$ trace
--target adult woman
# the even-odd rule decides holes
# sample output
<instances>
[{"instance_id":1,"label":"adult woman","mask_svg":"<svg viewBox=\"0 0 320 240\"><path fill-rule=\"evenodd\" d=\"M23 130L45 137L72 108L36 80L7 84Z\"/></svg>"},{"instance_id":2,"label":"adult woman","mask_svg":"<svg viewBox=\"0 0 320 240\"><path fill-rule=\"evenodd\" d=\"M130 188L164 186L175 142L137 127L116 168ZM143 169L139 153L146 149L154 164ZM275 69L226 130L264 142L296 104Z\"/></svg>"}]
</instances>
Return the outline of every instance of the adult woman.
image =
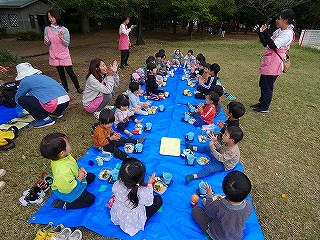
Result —
<instances>
[{"instance_id":1,"label":"adult woman","mask_svg":"<svg viewBox=\"0 0 320 240\"><path fill-rule=\"evenodd\" d=\"M49 46L49 65L56 66L57 70L63 86L66 91L69 92L69 90L64 69L66 70L73 83L76 88L78 93L82 93L84 91L80 87L77 77L74 72L72 66L72 62L68 47L70 43L70 35L68 29L64 27L63 21L61 15L55 10L48 10L47 14L50 24L45 28L44 37L44 41L47 46Z\"/></svg>"},{"instance_id":2,"label":"adult woman","mask_svg":"<svg viewBox=\"0 0 320 240\"><path fill-rule=\"evenodd\" d=\"M268 35L268 30L270 27L265 24L260 27L257 24L254 29L254 30L258 35L263 46L266 47L264 53L260 67L259 71L261 75L259 85L261 93L259 103L249 106L253 108L253 111L263 113L268 113L269 109L272 99L274 84L277 77L282 74L283 68L283 59L285 59L286 51L290 48L290 44L294 41L294 31L293 31L295 23L294 20L295 13L290 9L286 9L281 12L278 17L276 21L276 25L278 29L274 32L272 36Z\"/></svg>"},{"instance_id":3,"label":"adult woman","mask_svg":"<svg viewBox=\"0 0 320 240\"><path fill-rule=\"evenodd\" d=\"M132 25L129 29L127 26L128 25L130 21L130 17L126 16L123 20L122 23L119 28L119 40L118 47L121 52L121 62L120 67L122 70L125 66L129 66L127 62L129 55L129 50L131 45L129 37L129 34L131 31L135 26L136 25Z\"/></svg>"},{"instance_id":4,"label":"adult woman","mask_svg":"<svg viewBox=\"0 0 320 240\"><path fill-rule=\"evenodd\" d=\"M113 88L119 86L119 77L117 72L118 64L116 60L108 68L105 63L102 59L96 58L91 61L90 64L87 76L86 77L87 80L83 94L82 102L85 110L90 113L99 112L106 107L114 95Z\"/></svg>"},{"instance_id":5,"label":"adult woman","mask_svg":"<svg viewBox=\"0 0 320 240\"><path fill-rule=\"evenodd\" d=\"M37 122L33 126L37 128L52 125L56 122L49 116L59 118L63 117L62 112L68 107L70 99L67 93L63 87L56 81L48 76L42 75L40 70L33 68L30 63L21 63L16 66L17 74L16 81L21 80L18 90L15 97L16 102L23 108L28 111Z\"/></svg>"}]
</instances>

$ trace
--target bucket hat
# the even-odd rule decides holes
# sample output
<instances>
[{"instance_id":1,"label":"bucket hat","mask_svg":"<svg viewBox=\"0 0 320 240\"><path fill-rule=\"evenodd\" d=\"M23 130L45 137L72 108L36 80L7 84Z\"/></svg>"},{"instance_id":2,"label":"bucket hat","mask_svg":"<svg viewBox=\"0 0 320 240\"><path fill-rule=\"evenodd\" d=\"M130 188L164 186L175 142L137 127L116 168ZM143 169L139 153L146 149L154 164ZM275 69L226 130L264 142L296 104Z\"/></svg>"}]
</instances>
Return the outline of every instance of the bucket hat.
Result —
<instances>
[{"instance_id":1,"label":"bucket hat","mask_svg":"<svg viewBox=\"0 0 320 240\"><path fill-rule=\"evenodd\" d=\"M43 73L40 70L33 68L31 64L26 62L27 63L21 63L16 66L17 74L15 80L20 80L28 76L35 74Z\"/></svg>"}]
</instances>

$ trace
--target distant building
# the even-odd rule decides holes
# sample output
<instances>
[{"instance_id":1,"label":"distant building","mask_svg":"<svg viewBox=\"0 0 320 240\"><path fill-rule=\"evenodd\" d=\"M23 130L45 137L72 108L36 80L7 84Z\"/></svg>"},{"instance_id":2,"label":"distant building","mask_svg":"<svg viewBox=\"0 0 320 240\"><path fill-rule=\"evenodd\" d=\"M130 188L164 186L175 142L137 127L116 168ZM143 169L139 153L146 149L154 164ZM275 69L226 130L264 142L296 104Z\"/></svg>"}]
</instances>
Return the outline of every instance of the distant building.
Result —
<instances>
[{"instance_id":1,"label":"distant building","mask_svg":"<svg viewBox=\"0 0 320 240\"><path fill-rule=\"evenodd\" d=\"M50 1L30 0L0 0L0 28L5 29L7 33L11 34L17 32L31 31L36 32L42 33L46 25L47 19L46 14L50 7Z\"/></svg>"}]
</instances>

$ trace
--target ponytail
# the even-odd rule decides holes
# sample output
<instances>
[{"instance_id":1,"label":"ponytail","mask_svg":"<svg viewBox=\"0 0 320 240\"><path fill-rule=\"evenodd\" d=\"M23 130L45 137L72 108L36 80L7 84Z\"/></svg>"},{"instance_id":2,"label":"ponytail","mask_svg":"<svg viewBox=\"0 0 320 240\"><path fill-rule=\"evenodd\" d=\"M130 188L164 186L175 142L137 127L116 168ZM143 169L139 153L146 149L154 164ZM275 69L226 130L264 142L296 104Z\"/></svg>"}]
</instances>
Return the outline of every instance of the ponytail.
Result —
<instances>
[{"instance_id":1,"label":"ponytail","mask_svg":"<svg viewBox=\"0 0 320 240\"><path fill-rule=\"evenodd\" d=\"M132 204L133 208L136 208L138 206L139 202L139 201L137 193L138 191L139 185L135 185L128 194L128 197L130 201Z\"/></svg>"}]
</instances>

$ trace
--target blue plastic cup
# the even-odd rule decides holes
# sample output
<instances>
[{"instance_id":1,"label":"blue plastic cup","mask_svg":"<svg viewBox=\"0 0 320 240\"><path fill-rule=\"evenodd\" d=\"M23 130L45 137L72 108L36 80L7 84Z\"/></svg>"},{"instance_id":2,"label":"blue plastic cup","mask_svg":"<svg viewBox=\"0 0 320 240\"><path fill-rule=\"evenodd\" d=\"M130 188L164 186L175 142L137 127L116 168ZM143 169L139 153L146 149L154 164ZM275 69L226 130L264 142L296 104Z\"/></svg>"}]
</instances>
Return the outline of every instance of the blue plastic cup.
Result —
<instances>
[{"instance_id":1,"label":"blue plastic cup","mask_svg":"<svg viewBox=\"0 0 320 240\"><path fill-rule=\"evenodd\" d=\"M189 108L189 109L191 113L195 112L196 108L195 107L191 105Z\"/></svg>"},{"instance_id":2,"label":"blue plastic cup","mask_svg":"<svg viewBox=\"0 0 320 240\"><path fill-rule=\"evenodd\" d=\"M112 178L114 181L118 180L119 169L114 168L111 172Z\"/></svg>"},{"instance_id":3,"label":"blue plastic cup","mask_svg":"<svg viewBox=\"0 0 320 240\"><path fill-rule=\"evenodd\" d=\"M195 164L194 163L194 162L196 158L195 156L191 154L187 154L186 158L187 156L187 161L189 165Z\"/></svg>"},{"instance_id":4,"label":"blue plastic cup","mask_svg":"<svg viewBox=\"0 0 320 240\"><path fill-rule=\"evenodd\" d=\"M172 174L170 173L163 173L163 179L165 184L170 184L172 178Z\"/></svg>"},{"instance_id":5,"label":"blue plastic cup","mask_svg":"<svg viewBox=\"0 0 320 240\"><path fill-rule=\"evenodd\" d=\"M195 134L192 132L188 132L187 135L187 139L191 141L194 139Z\"/></svg>"},{"instance_id":6,"label":"blue plastic cup","mask_svg":"<svg viewBox=\"0 0 320 240\"><path fill-rule=\"evenodd\" d=\"M135 149L137 153L141 153L143 149L143 144L139 143L138 142L135 146Z\"/></svg>"},{"instance_id":7,"label":"blue plastic cup","mask_svg":"<svg viewBox=\"0 0 320 240\"><path fill-rule=\"evenodd\" d=\"M164 111L164 105L159 105L159 109L160 111Z\"/></svg>"},{"instance_id":8,"label":"blue plastic cup","mask_svg":"<svg viewBox=\"0 0 320 240\"><path fill-rule=\"evenodd\" d=\"M146 130L149 130L147 131L151 130L152 126L152 123L146 123Z\"/></svg>"},{"instance_id":9,"label":"blue plastic cup","mask_svg":"<svg viewBox=\"0 0 320 240\"><path fill-rule=\"evenodd\" d=\"M199 190L200 194L206 194L207 192L205 189L205 182L201 181L199 184Z\"/></svg>"},{"instance_id":10,"label":"blue plastic cup","mask_svg":"<svg viewBox=\"0 0 320 240\"><path fill-rule=\"evenodd\" d=\"M188 121L190 119L190 115L187 113L185 113L184 118L185 121Z\"/></svg>"}]
</instances>

